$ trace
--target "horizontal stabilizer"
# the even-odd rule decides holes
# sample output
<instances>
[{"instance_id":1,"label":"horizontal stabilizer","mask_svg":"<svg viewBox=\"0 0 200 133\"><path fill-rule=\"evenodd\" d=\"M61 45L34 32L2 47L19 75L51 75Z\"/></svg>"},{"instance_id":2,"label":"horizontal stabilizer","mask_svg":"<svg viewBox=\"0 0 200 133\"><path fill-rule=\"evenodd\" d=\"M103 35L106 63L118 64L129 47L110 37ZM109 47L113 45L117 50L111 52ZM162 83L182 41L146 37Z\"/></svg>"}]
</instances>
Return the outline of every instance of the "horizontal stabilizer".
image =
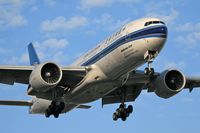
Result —
<instances>
[{"instance_id":1,"label":"horizontal stabilizer","mask_svg":"<svg viewBox=\"0 0 200 133\"><path fill-rule=\"evenodd\" d=\"M91 108L91 106L85 105L80 105L76 108L83 109L87 109Z\"/></svg>"},{"instance_id":2,"label":"horizontal stabilizer","mask_svg":"<svg viewBox=\"0 0 200 133\"><path fill-rule=\"evenodd\" d=\"M0 105L4 105L15 106L32 106L33 103L30 101L19 101L5 100L0 100Z\"/></svg>"}]
</instances>

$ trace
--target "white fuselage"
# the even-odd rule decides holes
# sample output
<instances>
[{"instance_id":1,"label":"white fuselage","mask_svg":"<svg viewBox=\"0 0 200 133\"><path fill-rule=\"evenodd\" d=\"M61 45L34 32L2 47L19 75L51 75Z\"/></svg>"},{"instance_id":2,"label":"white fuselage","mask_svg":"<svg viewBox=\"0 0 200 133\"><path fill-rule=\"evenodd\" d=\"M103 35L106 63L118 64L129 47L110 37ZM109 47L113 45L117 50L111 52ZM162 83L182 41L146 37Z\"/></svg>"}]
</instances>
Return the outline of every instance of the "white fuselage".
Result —
<instances>
[{"instance_id":1,"label":"white fuselage","mask_svg":"<svg viewBox=\"0 0 200 133\"><path fill-rule=\"evenodd\" d=\"M131 71L136 69L147 61L143 58L145 54L148 50L160 52L166 40L167 36L167 27L163 22L158 19L154 18L144 18L130 23L124 26L117 32L113 35L102 42L94 49L90 51L84 56L78 60L72 65L87 66L91 66L92 70L87 75L81 83L68 94L65 96L66 102L73 103L84 103L91 102L100 98L117 88L114 82L115 81L126 75ZM114 81L112 82L100 82L103 81Z\"/></svg>"},{"instance_id":2,"label":"white fuselage","mask_svg":"<svg viewBox=\"0 0 200 133\"><path fill-rule=\"evenodd\" d=\"M154 18L144 18L132 22L124 26L117 32L102 42L95 48L79 59L71 65L78 66L87 66L87 73L83 80L75 87L70 89L70 91L65 94L62 100L67 104L63 112L67 112L77 107L79 104L91 102L99 99L103 97L118 88L122 86L126 81L126 79L131 71L135 70L142 65L148 61L144 58L148 50L149 51L155 51L159 53L163 47L167 38L167 27L163 22L158 19ZM51 101L42 99L35 99L37 100L31 108L29 113L44 113L48 107L51 103Z\"/></svg>"}]
</instances>

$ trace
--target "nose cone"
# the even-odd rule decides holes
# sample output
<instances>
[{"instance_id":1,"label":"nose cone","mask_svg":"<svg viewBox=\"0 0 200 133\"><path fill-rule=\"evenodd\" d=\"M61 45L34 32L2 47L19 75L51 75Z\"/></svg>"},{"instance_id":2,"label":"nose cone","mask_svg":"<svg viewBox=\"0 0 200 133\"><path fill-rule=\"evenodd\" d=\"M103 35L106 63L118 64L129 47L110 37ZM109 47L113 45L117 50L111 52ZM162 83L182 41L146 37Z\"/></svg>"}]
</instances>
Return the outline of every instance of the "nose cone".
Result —
<instances>
[{"instance_id":1,"label":"nose cone","mask_svg":"<svg viewBox=\"0 0 200 133\"><path fill-rule=\"evenodd\" d=\"M159 26L155 26L157 27L150 28L150 33L151 31L152 38L148 38L148 41L150 45L147 45L148 49L155 51L156 51L160 52L164 45L166 41L168 33L168 30L166 26L165 25L161 25Z\"/></svg>"}]
</instances>

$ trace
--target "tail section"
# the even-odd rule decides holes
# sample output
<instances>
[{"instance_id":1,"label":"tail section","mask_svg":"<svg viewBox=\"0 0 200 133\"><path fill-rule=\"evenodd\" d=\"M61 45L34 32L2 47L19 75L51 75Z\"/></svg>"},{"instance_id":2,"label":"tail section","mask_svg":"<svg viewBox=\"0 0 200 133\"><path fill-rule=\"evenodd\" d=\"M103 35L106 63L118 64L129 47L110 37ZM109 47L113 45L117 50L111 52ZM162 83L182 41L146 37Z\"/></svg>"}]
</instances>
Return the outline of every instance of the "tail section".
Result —
<instances>
[{"instance_id":1,"label":"tail section","mask_svg":"<svg viewBox=\"0 0 200 133\"><path fill-rule=\"evenodd\" d=\"M40 64L40 61L34 47L32 43L31 42L28 46L28 51L29 55L30 65L33 65Z\"/></svg>"}]
</instances>

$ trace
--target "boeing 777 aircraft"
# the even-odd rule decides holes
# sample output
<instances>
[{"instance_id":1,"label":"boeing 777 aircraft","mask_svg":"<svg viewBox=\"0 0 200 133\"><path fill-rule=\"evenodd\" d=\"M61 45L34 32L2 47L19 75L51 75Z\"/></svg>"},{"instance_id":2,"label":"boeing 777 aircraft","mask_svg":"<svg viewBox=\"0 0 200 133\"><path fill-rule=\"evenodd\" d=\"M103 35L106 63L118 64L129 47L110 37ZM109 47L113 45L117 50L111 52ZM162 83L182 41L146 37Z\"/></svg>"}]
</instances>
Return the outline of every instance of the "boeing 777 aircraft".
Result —
<instances>
[{"instance_id":1,"label":"boeing 777 aircraft","mask_svg":"<svg viewBox=\"0 0 200 133\"><path fill-rule=\"evenodd\" d=\"M91 107L85 104L101 99L103 105L116 103L120 103L119 107L113 114L113 120L117 121L120 117L124 122L134 109L131 105L128 106L124 103L134 101L139 96L142 90L146 90L149 92L153 92L158 96L166 99L171 97L182 91L183 89L187 89L191 92L194 87L200 87L200 78L190 77L185 76L181 71L174 69L168 69L161 72L155 72L151 65L153 61L161 51L166 41L168 32L166 24L158 18L144 18L129 23L121 28L121 29L105 40L101 42L98 46L87 53L71 65L66 67L63 67L53 62L49 62L41 63L32 44L28 44L28 49L30 61L30 66L0 66L0 83L12 85L15 83L19 83L28 85L27 94L33 98L29 101L21 101L1 100L0 105L29 106L30 108L29 113L34 114L43 114L47 117L54 115L55 118L59 117L59 114L68 112L76 108L87 109ZM143 72L136 69L145 63L147 66Z\"/></svg>"}]
</instances>

